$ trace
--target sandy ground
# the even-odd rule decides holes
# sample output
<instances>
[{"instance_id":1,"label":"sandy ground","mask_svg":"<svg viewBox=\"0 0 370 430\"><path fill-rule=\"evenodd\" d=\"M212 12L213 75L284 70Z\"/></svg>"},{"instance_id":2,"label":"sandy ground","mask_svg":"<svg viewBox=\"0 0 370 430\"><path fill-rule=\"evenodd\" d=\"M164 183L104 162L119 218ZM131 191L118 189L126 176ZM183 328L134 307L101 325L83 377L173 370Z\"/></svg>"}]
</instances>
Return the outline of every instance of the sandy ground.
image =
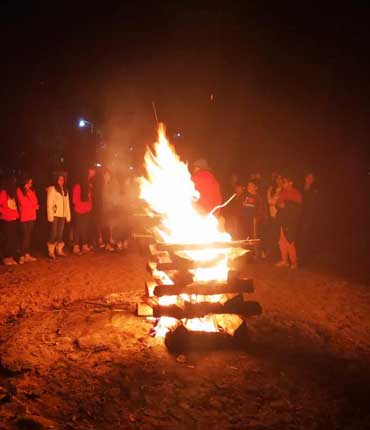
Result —
<instances>
[{"instance_id":1,"label":"sandy ground","mask_svg":"<svg viewBox=\"0 0 370 430\"><path fill-rule=\"evenodd\" d=\"M0 429L165 429L357 429L370 429L370 288L328 275L301 270L278 269L267 263L242 264L244 272L255 279L256 293L252 295L263 305L264 315L249 320L250 340L246 349L223 351L194 352L182 355L170 355L161 339L149 337L150 323L134 315L135 304L143 293L146 259L133 250L125 254L97 254L78 257L72 256L53 262L45 260L13 268L0 267Z\"/></svg>"}]
</instances>

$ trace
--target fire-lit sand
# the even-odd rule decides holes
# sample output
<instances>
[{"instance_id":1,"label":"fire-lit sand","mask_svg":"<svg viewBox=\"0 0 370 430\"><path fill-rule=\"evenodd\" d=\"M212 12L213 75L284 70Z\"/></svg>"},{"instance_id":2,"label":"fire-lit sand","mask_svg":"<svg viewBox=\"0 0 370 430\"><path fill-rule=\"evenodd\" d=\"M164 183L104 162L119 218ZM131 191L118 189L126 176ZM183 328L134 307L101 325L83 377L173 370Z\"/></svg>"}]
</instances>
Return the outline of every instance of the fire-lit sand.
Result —
<instances>
[{"instance_id":1,"label":"fire-lit sand","mask_svg":"<svg viewBox=\"0 0 370 430\"><path fill-rule=\"evenodd\" d=\"M294 272L279 269L265 263L247 264L247 274L255 279L257 299L264 305L264 313L249 324L251 333L250 346L244 350L218 351L180 355L170 355L161 339L148 336L151 324L134 315L135 304L142 294L147 257L132 249L127 255L98 253L94 255L79 257L71 256L55 263L42 260L37 263L14 268L0 267L0 359L0 429L143 429L368 429L370 421L368 403L370 391L370 293L367 287L350 283L330 276L301 270Z\"/></svg>"},{"instance_id":2,"label":"fire-lit sand","mask_svg":"<svg viewBox=\"0 0 370 430\"><path fill-rule=\"evenodd\" d=\"M23 429L94 429L101 430L124 429L223 429L370 429L370 287L347 282L333 276L303 270L293 271L277 268L267 263L247 263L243 257L234 261L242 279L253 278L255 285L254 299L263 304L264 314L248 321L248 342L238 349L224 349L170 354L160 336L152 336L152 321L135 316L136 305L142 297L149 251L143 256L134 241L129 251L121 254L98 253L81 257L72 255L52 263L44 259L36 263L13 268L0 267L0 430ZM185 288L208 288L210 307L225 299L211 290L227 279L230 262L236 257L228 247L211 248L210 243L230 243L231 237L221 229L214 217L206 219L193 211L192 201L196 194L187 169L166 143L155 157L149 154L149 182L143 182L142 194L162 220L154 233L158 241L170 244L208 244L207 249L181 251L183 260L198 267L190 270L195 282ZM209 326L212 316L204 324L196 318L185 319L183 327L189 330L209 332L219 328ZM179 201L168 183L168 171L161 169L161 157L172 169L172 184L181 189ZM164 276L162 291L179 286ZM180 291L179 297L185 301L198 301L200 294L183 296ZM172 302L171 295L162 295L165 306ZM205 269L197 266L214 262L216 266ZM170 328L164 320L162 335Z\"/></svg>"}]
</instances>

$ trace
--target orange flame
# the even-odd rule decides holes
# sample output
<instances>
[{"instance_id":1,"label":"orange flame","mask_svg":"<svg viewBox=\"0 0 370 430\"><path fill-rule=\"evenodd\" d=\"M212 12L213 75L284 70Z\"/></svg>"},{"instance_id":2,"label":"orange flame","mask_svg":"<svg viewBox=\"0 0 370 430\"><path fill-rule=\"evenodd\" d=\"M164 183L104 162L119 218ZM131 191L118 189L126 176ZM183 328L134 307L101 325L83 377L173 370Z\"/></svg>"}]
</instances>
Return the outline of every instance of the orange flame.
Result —
<instances>
[{"instance_id":1,"label":"orange flame","mask_svg":"<svg viewBox=\"0 0 370 430\"><path fill-rule=\"evenodd\" d=\"M154 145L153 151L148 148L145 158L146 177L140 178L140 198L146 201L148 213L152 215L160 215L161 223L153 229L153 234L163 242L172 243L200 243L204 244L216 242L227 242L232 240L230 235L222 230L216 217L212 214L206 215L199 213L194 204L199 198L199 193L195 188L187 164L181 161L174 148L169 142L166 137L164 124L160 124L158 128L158 140ZM229 259L237 257L235 248L231 257L231 249L214 249L205 247L205 249L193 251L184 251L178 252L179 256L195 261L205 262L217 259L217 263L211 267L195 269L191 271L194 276L194 281L201 282L217 281L222 282L227 280ZM200 319L188 320L185 326L190 330L218 331L212 319ZM163 305L175 304L176 299L171 296L160 298L159 303ZM182 295L183 300L191 301L195 298ZM171 284L171 280L165 279L165 284ZM173 326L173 321L169 319L169 324ZM165 332L161 323L161 333ZM239 255L245 252L240 251Z\"/></svg>"}]
</instances>

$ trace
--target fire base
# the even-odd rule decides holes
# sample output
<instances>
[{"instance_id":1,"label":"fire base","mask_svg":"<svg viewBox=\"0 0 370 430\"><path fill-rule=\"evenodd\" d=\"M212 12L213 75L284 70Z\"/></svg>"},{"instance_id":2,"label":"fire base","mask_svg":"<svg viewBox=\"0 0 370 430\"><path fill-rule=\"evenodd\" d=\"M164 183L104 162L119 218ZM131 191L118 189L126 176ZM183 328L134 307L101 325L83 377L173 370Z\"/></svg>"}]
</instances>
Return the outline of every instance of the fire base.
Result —
<instances>
[{"instance_id":1,"label":"fire base","mask_svg":"<svg viewBox=\"0 0 370 430\"><path fill-rule=\"evenodd\" d=\"M169 350L176 352L195 350L225 349L245 346L248 338L246 318L262 314L262 309L259 303L248 299L249 295L254 292L253 280L248 278L242 278L238 272L229 270L227 281L194 282L192 272L195 265L199 263L180 258L176 251L183 249L201 248L201 244L187 245L150 244L149 248L152 260L148 263L147 269L151 278L146 282L145 295L142 303L138 303L137 310L138 316L151 316L157 318L157 324L152 331L154 335L158 334L165 335L165 343ZM241 247L241 241L222 244L223 247ZM162 317L171 321L167 326L161 325ZM202 325L201 319L207 320L210 324ZM214 243L215 248L220 247L220 243ZM255 246L255 242L249 243L250 247ZM248 245L247 241L243 241L244 245ZM208 243L203 247L210 247Z\"/></svg>"},{"instance_id":2,"label":"fire base","mask_svg":"<svg viewBox=\"0 0 370 430\"><path fill-rule=\"evenodd\" d=\"M169 351L178 353L192 351L198 351L224 349L244 348L248 342L248 334L246 322L244 320L232 336L229 333L220 331L216 332L194 331L190 331L183 325L178 326L177 328L168 332L165 337L165 344L169 350Z\"/></svg>"}]
</instances>

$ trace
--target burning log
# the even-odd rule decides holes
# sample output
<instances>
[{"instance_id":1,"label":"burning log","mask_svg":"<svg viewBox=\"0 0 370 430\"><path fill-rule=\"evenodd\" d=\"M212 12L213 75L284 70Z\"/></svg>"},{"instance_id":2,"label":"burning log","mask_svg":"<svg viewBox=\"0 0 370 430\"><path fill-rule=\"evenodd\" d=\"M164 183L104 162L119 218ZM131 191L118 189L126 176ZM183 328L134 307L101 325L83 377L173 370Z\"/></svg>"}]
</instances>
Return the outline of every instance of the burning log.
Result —
<instances>
[{"instance_id":1,"label":"burning log","mask_svg":"<svg viewBox=\"0 0 370 430\"><path fill-rule=\"evenodd\" d=\"M189 318L198 318L212 314L236 314L245 317L249 317L259 315L262 313L262 309L259 303L254 301L248 301L239 303L231 301L229 301L224 304L218 302L214 303L210 302L205 302L195 303L185 302L185 306L183 308L176 304L167 306L159 305L153 307L153 317L160 317L164 316L171 317L178 319Z\"/></svg>"},{"instance_id":2,"label":"burning log","mask_svg":"<svg viewBox=\"0 0 370 430\"><path fill-rule=\"evenodd\" d=\"M259 245L260 241L259 239L250 239L245 240L231 241L223 242L201 243L170 243L160 242L156 244L158 251L191 251L209 249L218 249L241 248L250 248Z\"/></svg>"},{"instance_id":3,"label":"burning log","mask_svg":"<svg viewBox=\"0 0 370 430\"><path fill-rule=\"evenodd\" d=\"M182 352L198 350L223 349L239 347L246 344L247 338L247 329L244 320L235 330L232 335L226 332L220 331L216 332L194 331L188 330L184 325L180 325L166 334L165 343L168 349L173 352Z\"/></svg>"},{"instance_id":4,"label":"burning log","mask_svg":"<svg viewBox=\"0 0 370 430\"><path fill-rule=\"evenodd\" d=\"M236 279L232 282L228 283L211 282L207 283L198 283L178 285L158 285L154 287L153 294L158 297L185 294L192 295L190 294L213 295L218 294L245 293L254 293L253 279Z\"/></svg>"},{"instance_id":5,"label":"burning log","mask_svg":"<svg viewBox=\"0 0 370 430\"><path fill-rule=\"evenodd\" d=\"M222 261L223 257L217 258L207 261L196 261L186 260L179 257L174 261L157 263L157 270L165 271L170 270L181 270L185 271L200 268L210 268L214 266Z\"/></svg>"}]
</instances>

